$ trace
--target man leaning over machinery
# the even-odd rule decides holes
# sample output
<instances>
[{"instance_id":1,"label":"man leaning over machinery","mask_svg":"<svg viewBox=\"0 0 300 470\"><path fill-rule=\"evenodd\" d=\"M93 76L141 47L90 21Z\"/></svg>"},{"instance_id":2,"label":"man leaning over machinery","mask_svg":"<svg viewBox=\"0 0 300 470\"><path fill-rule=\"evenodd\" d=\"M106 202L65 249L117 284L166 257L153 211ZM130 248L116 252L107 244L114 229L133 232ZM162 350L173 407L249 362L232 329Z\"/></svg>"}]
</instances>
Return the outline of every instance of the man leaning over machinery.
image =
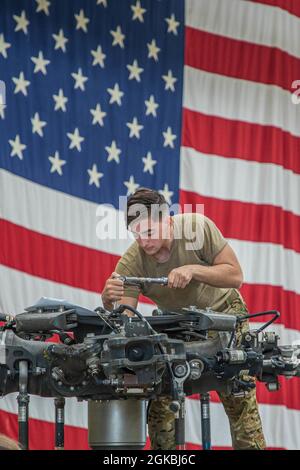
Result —
<instances>
[{"instance_id":1,"label":"man leaning over machinery","mask_svg":"<svg viewBox=\"0 0 300 470\"><path fill-rule=\"evenodd\" d=\"M136 309L140 292L151 300L162 310L175 310L193 305L202 310L209 306L213 311L231 313L237 315L247 313L247 307L239 291L243 281L242 269L234 252L212 220L201 214L180 214L173 216L159 211L159 217L152 216L158 212L151 209L168 206L164 197L156 191L142 187L129 197L127 203L127 226L135 236L135 240L118 262L112 275L106 282L102 295L103 306L108 310L112 310L115 302L130 305ZM229 419L233 448L237 450L265 449L265 442L256 397L256 387L241 396L228 395L222 392L219 396ZM156 400L151 401L148 414L148 429L152 449L175 449L175 417L169 406L172 400L167 397L162 397ZM118 279L118 275L140 277L168 277L168 286L148 285L141 290L133 286L125 286L122 280ZM191 244L190 232L200 234L201 243ZM237 342L248 325L245 321L241 330L237 332ZM145 207L144 216L139 210L139 217L132 209L137 207ZM181 229L188 226L192 231ZM243 380L254 380L247 377Z\"/></svg>"}]
</instances>

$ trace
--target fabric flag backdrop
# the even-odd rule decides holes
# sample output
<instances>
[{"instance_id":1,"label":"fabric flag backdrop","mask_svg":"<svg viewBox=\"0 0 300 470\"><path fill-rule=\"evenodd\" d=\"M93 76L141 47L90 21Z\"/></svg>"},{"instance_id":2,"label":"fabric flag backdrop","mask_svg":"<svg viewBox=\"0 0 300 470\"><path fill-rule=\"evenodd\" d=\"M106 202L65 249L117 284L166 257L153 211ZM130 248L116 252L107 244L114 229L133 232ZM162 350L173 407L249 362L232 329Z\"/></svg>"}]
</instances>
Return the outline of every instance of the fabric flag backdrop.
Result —
<instances>
[{"instance_id":1,"label":"fabric flag backdrop","mask_svg":"<svg viewBox=\"0 0 300 470\"><path fill-rule=\"evenodd\" d=\"M292 82L300 78L300 8L298 0L140 0L2 0L0 7L0 79L6 84L6 107L0 104L0 312L18 313L42 296L60 297L94 309L100 302L100 293L107 277L128 245L128 240L99 240L96 235L97 206L111 204L111 216L119 215L118 196L130 194L140 185L161 190L170 203L205 203L205 214L212 218L236 251L243 267L245 280L242 291L251 312L276 308L283 314L275 326L283 343L300 340L300 105L291 103ZM281 391L272 394L259 384L258 394L266 439L270 448L300 448L300 386L296 379L282 382ZM31 397L30 448L53 449L53 400ZM66 448L87 448L86 405L69 398L66 413ZM229 428L222 406L212 393L212 436L214 448L231 448ZM194 397L187 399L187 437L190 447L199 448L201 440L199 403ZM15 394L0 399L0 430L16 438L17 427ZM146 298L140 306L146 313L153 309Z\"/></svg>"}]
</instances>

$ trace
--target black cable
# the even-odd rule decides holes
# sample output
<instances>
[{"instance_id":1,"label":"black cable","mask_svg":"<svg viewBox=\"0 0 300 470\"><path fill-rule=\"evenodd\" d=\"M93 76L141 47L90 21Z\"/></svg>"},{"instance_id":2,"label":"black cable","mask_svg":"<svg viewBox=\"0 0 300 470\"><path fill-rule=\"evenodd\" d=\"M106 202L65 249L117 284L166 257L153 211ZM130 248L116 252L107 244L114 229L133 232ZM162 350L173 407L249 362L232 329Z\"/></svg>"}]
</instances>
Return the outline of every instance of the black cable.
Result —
<instances>
[{"instance_id":1,"label":"black cable","mask_svg":"<svg viewBox=\"0 0 300 470\"><path fill-rule=\"evenodd\" d=\"M260 312L255 314L249 314L237 317L237 322L241 322L251 318L255 318L260 317L266 315L273 315L273 318L270 320L257 330L256 329L256 334L260 333L261 332L265 329L277 319L280 317L280 313L279 312L275 310L271 310L271 311Z\"/></svg>"}]
</instances>

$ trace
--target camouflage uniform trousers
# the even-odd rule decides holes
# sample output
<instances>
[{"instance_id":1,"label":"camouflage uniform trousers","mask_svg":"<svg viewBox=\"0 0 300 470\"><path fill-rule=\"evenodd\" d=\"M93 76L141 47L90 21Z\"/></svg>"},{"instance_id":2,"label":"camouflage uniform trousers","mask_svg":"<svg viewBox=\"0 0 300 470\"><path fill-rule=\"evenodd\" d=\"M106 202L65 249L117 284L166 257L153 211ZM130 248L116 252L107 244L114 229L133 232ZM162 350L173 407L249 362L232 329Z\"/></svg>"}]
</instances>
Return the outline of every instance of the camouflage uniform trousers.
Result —
<instances>
[{"instance_id":1,"label":"camouflage uniform trousers","mask_svg":"<svg viewBox=\"0 0 300 470\"><path fill-rule=\"evenodd\" d=\"M218 393L219 396L229 420L233 448L236 450L263 450L266 446L259 414L256 396L256 389L252 389L245 397L237 397L223 393ZM152 450L164 449L167 450L175 449L175 423L174 414L170 411L169 406L171 401L170 397L161 397L160 399L151 401L148 412L148 429ZM235 314L235 315L244 314L248 312L246 304L241 299L235 299L223 312ZM237 346L242 334L250 328L248 322L243 322L237 332ZM255 379L243 376L243 379L253 381ZM200 406L199 408L199 418L200 416Z\"/></svg>"}]
</instances>

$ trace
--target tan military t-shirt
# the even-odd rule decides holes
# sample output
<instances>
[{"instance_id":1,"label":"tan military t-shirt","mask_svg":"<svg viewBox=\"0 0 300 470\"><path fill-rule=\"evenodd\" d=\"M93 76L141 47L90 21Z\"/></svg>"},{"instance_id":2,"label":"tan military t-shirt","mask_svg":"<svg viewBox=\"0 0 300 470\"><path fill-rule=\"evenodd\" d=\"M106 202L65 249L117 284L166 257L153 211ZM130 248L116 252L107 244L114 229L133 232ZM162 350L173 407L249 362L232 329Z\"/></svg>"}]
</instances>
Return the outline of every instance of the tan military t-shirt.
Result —
<instances>
[{"instance_id":1,"label":"tan military t-shirt","mask_svg":"<svg viewBox=\"0 0 300 470\"><path fill-rule=\"evenodd\" d=\"M173 216L174 224L174 238L169 259L165 263L160 263L143 251L136 241L132 244L118 262L115 270L119 275L145 277L158 277L167 276L172 269L186 265L197 264L208 266L212 265L215 257L225 246L227 242L211 219L201 214L181 214ZM222 307L227 299L235 292L237 297L241 297L237 289L215 287L193 280L184 289L178 288L170 288L163 286L151 285L141 290L130 286L125 286L124 291L125 296L137 298L141 293L152 300L160 309L173 310L194 305L200 308L210 307L216 311Z\"/></svg>"}]
</instances>

